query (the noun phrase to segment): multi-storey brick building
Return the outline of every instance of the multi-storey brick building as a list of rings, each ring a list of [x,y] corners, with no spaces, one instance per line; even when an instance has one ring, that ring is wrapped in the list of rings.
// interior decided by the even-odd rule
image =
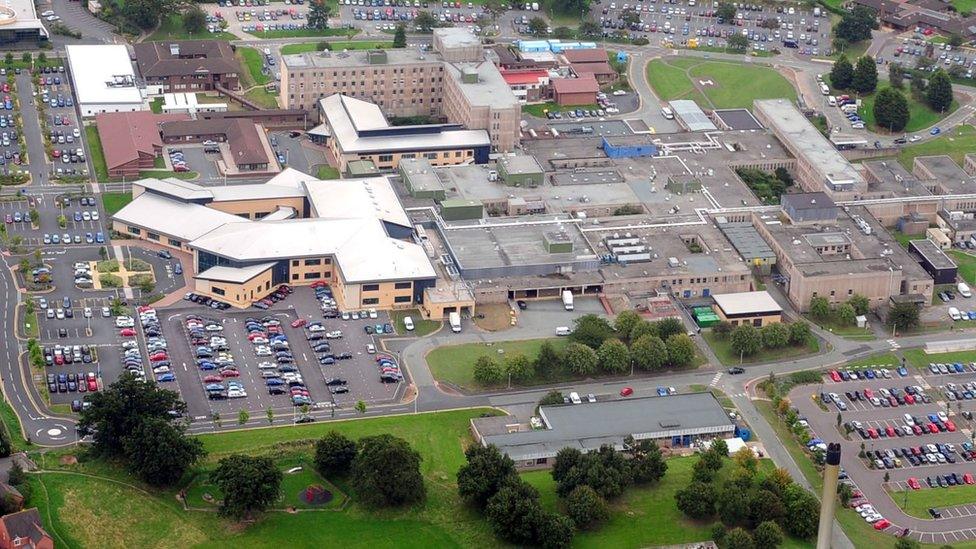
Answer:
[[[239,74],[241,69],[232,48],[226,41],[212,40],[196,40],[175,42],[144,42],[133,45],[140,74],[145,81],[149,95],[157,95],[174,92],[192,92],[213,91],[220,87],[233,91],[239,89]]]

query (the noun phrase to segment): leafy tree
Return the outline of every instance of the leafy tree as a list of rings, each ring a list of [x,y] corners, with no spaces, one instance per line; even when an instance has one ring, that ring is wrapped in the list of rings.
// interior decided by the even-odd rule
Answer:
[[[737,327],[732,333],[730,337],[730,347],[733,352],[745,356],[751,356],[759,352],[762,346],[762,340],[760,332],[754,327],[748,324],[744,324]]]
[[[495,385],[500,383],[505,377],[505,372],[503,366],[493,357],[489,355],[481,355],[475,362],[473,373],[474,378],[476,382],[482,385]]]
[[[344,435],[333,430],[328,432],[316,442],[314,460],[315,469],[324,477],[329,478],[348,473],[357,452],[356,443]]]
[[[703,459],[698,459],[693,466],[692,480],[696,482],[711,483],[715,476],[716,471],[710,468],[708,463]]]
[[[761,328],[760,332],[761,334],[763,346],[767,348],[774,349],[785,347],[789,342],[789,328],[785,325],[781,323],[772,323]]]
[[[797,320],[789,325],[790,337],[790,344],[797,345],[804,344],[809,340],[812,335],[812,331],[807,323],[799,320]]]
[[[498,492],[505,484],[513,481],[517,476],[513,461],[507,456],[501,453],[495,445],[484,446],[476,444],[468,447],[465,453],[467,463],[461,467],[457,474],[458,491],[462,498],[476,505],[480,508],[484,508],[490,498]]]
[[[659,370],[668,363],[668,353],[666,345],[659,337],[652,335],[644,335],[633,342],[631,346],[631,354],[636,366],[646,371],[650,371]]]
[[[743,447],[733,454],[732,457],[733,461],[742,469],[749,473],[750,483],[751,485],[751,478],[754,477],[757,472],[759,462],[751,448]]]
[[[122,10],[123,16],[129,21],[140,28],[146,30],[152,29],[159,23],[162,18],[167,18],[175,13],[175,2],[166,0],[133,0],[126,1]]]
[[[575,322],[575,328],[570,337],[572,341],[583,344],[593,349],[597,349],[602,344],[604,340],[614,337],[614,330],[607,320],[594,314],[589,314],[579,317]]]
[[[357,495],[365,504],[375,506],[393,506],[417,502],[425,499],[426,491],[420,469],[421,456],[404,440],[389,434],[363,437],[359,442],[359,450],[352,464],[352,485]]]
[[[933,111],[943,112],[949,108],[953,100],[953,95],[952,84],[949,76],[944,70],[939,69],[929,78],[925,96],[926,102]]]
[[[535,543],[544,549],[563,549],[570,546],[574,533],[574,524],[571,519],[557,513],[543,511],[535,515]]]
[[[239,520],[252,517],[254,513],[267,509],[278,499],[283,474],[270,457],[258,457],[236,454],[219,460],[217,468],[209,475],[209,480],[219,488],[223,496],[219,510],[220,514]]]
[[[558,373],[562,368],[562,360],[560,355],[549,341],[544,341],[540,348],[535,361],[535,370],[538,375],[545,379],[549,379]]]
[[[732,3],[722,2],[718,7],[716,13],[717,17],[726,21],[733,21],[736,16],[737,9]]]
[[[877,71],[877,66],[875,60],[869,56],[866,55],[859,58],[855,67],[852,83],[852,88],[856,91],[863,94],[867,94],[872,92],[876,89],[878,76]]]
[[[672,317],[668,317],[657,322],[657,334],[662,340],[666,340],[673,335],[681,334],[685,334],[685,328],[682,322],[678,318]]]
[[[629,338],[632,343],[641,337],[648,335],[660,337],[659,327],[657,323],[650,322],[643,320],[641,320],[631,329]]]
[[[625,445],[628,449],[628,453],[632,456],[630,461],[632,481],[637,484],[642,484],[659,481],[665,474],[667,470],[667,465],[657,444],[650,440],[644,440],[636,441],[629,435],[625,440]]]
[[[603,445],[599,450],[583,454],[577,463],[570,468],[562,479],[557,482],[557,493],[561,496],[566,497],[572,490],[581,485],[588,485],[604,498],[611,499],[621,495],[626,487],[632,480],[629,461],[611,446]]]
[[[666,345],[668,360],[672,367],[685,367],[691,365],[694,360],[697,348],[691,338],[687,334],[681,333],[671,335],[667,338]]]
[[[723,340],[729,337],[734,327],[727,321],[721,321],[711,327],[711,329],[713,334],[718,338]]]
[[[724,524],[731,527],[746,524],[748,520],[749,511],[749,497],[740,487],[731,482],[726,484],[719,490],[716,502],[716,507],[720,518]]]
[[[790,173],[786,168],[781,166],[782,167],[778,167],[774,170],[774,174],[776,178],[783,182],[786,187],[790,187],[794,185],[795,181]]]
[[[707,451],[720,457],[728,457],[729,453],[727,442],[723,439],[714,439],[711,443]],[[719,463],[719,467],[721,466]]]
[[[414,20],[414,24],[418,31],[424,33],[430,33],[435,28],[439,26],[439,20],[426,10],[420,10]]]
[[[8,51],[5,55],[5,63],[8,65],[12,65],[14,60],[14,56],[13,53]]]
[[[268,406],[267,411],[266,409],[266,414],[268,421],[269,424],[273,424],[275,415],[273,410],[271,406]]]
[[[721,546],[724,549],[754,549],[756,546],[752,536],[747,531],[742,528],[734,528],[726,533],[724,537]]]
[[[608,373],[623,373],[627,371],[630,366],[630,353],[626,345],[617,339],[608,339],[601,345],[596,354],[601,370]]]
[[[826,320],[830,315],[831,311],[829,302],[824,296],[811,297],[809,309],[810,313],[813,317],[819,320]]]
[[[904,70],[900,63],[889,63],[889,83],[891,87],[900,90],[904,87]]]
[[[512,380],[520,382],[530,379],[535,375],[534,366],[531,360],[522,353],[516,353],[507,356],[505,360],[505,370]]]
[[[124,440],[125,459],[129,468],[147,483],[156,486],[170,486],[179,481],[187,470],[205,454],[202,443],[199,439],[186,437],[183,429],[165,419],[154,418],[143,421]]]
[[[406,28],[404,24],[399,24],[396,28],[394,36],[393,45],[394,48],[405,48],[407,45]]]
[[[749,42],[748,38],[738,33],[735,33],[730,36],[727,41],[728,48],[733,51],[741,53],[746,51],[747,47],[748,49]]]
[[[578,529],[587,529],[605,521],[609,518],[609,508],[605,500],[589,486],[582,485],[575,488],[568,496],[566,502],[566,511]]]
[[[550,9],[557,14],[577,16],[581,16],[589,11],[590,0],[560,0],[558,1],[554,1],[549,4]]]
[[[306,23],[309,28],[320,30],[328,29],[328,20],[330,15],[331,9],[328,3],[324,0],[310,0]]]
[[[507,11],[508,7],[508,3],[503,0],[485,0],[481,8],[494,20]]]
[[[786,508],[786,513],[783,519],[783,525],[787,533],[796,538],[805,539],[811,538],[816,535],[819,518],[819,502],[812,494],[796,484],[792,484],[784,490],[784,501]]]
[[[713,444],[709,449],[702,453],[700,458],[706,467],[714,471],[720,470],[723,466],[723,458],[728,455],[727,444],[723,453],[721,447],[716,446]]]
[[[32,56],[30,52],[24,52],[21,57],[22,62],[26,64],[30,64],[32,60]]]
[[[593,20],[588,19],[588,20],[582,22],[578,29],[579,34],[583,36],[596,36],[601,34],[602,30],[601,26]]]
[[[913,96],[917,98],[925,96],[923,95],[927,87],[927,82],[920,72],[913,72],[911,76],[910,87]],[[920,58],[920,61],[926,58]]]
[[[853,306],[848,303],[844,303],[837,307],[837,316],[838,320],[842,325],[849,326],[856,324],[856,313]]]
[[[919,311],[917,306],[911,303],[896,303],[890,309],[888,317],[888,323],[899,329],[905,330],[915,328],[919,323]]]
[[[854,76],[854,68],[846,56],[842,54],[833,65],[830,74],[830,80],[833,87],[842,90],[850,88],[852,84]]]
[[[749,509],[749,523],[754,528],[763,523],[769,521],[779,521],[785,514],[785,507],[780,497],[775,493],[769,490],[763,489],[759,489],[752,492],[750,496]]]
[[[834,35],[851,43],[855,43],[871,38],[871,30],[878,28],[878,24],[876,20],[876,14],[874,10],[861,6],[856,6],[854,9],[844,14],[840,22],[834,27]]]
[[[92,404],[81,412],[79,427],[83,430],[94,430],[94,441],[91,447],[94,454],[105,456],[122,456],[125,452],[125,441],[142,423],[156,419],[171,421],[171,410],[181,415],[186,412],[186,405],[180,398],[178,393],[160,388],[154,384],[150,384],[137,380],[132,374],[124,373],[119,379],[103,390],[88,395],[87,399]]]
[[[10,457],[12,450],[10,438],[10,434],[4,426],[0,426],[0,458]]]
[[[544,18],[538,17],[532,17],[529,21],[528,26],[528,30],[530,34],[537,36],[541,36],[546,34],[549,27],[547,23]]]
[[[596,372],[598,364],[598,360],[597,353],[591,348],[580,343],[571,343],[566,348],[563,354],[563,360],[567,368],[575,374],[583,376],[592,374]]]
[[[517,476],[499,489],[494,495],[489,498],[485,508],[485,515],[490,526],[497,536],[516,544],[532,544],[536,538],[535,532],[540,516],[543,512],[539,503],[537,490]]]
[[[855,294],[846,302],[854,308],[856,315],[864,315],[868,313],[870,304],[868,298],[860,294]]]
[[[786,538],[779,524],[773,521],[766,521],[759,524],[753,532],[753,537],[756,547],[766,549],[775,549],[781,545]]]
[[[956,48],[962,45],[964,40],[962,36],[957,33],[952,33],[949,37],[948,44],[954,48]]]
[[[192,34],[203,33],[207,28],[207,14],[197,6],[191,6],[183,13],[182,20],[183,27],[186,32]]]
[[[677,491],[675,494],[676,505],[679,510],[690,518],[698,520],[709,518],[715,514],[716,491],[714,485],[707,483],[694,481],[684,488]]]
[[[554,464],[551,473],[553,480],[558,483],[563,481],[568,475],[570,470],[581,462],[583,456],[582,452],[577,449],[569,447],[565,447],[558,451],[554,460]]]
[[[552,390],[545,395],[540,401],[539,404],[540,406],[547,405],[556,405],[564,403],[564,398],[561,392],[556,390]]]
[[[637,312],[632,310],[625,310],[618,315],[614,322],[614,328],[620,338],[624,339],[628,339],[634,327],[644,321]]]
[[[238,416],[238,425],[245,425],[249,421],[250,417],[249,412],[245,409],[240,409]]]

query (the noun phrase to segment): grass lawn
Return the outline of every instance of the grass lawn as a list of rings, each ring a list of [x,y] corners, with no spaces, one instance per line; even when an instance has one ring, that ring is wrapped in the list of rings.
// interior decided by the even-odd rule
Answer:
[[[132,194],[125,192],[107,192],[101,194],[101,197],[106,215],[110,216],[115,214],[125,206],[132,201]]]
[[[431,334],[440,328],[443,323],[435,321],[423,319],[417,309],[397,311],[390,311],[390,317],[394,324],[397,334],[402,336],[407,335],[421,337]],[[414,326],[414,331],[408,331],[404,325],[403,319],[409,316]]]
[[[958,102],[954,100],[948,111],[941,114],[931,109],[923,103],[915,99],[911,93],[904,94],[908,102],[910,118],[905,130],[894,132],[899,135],[906,132],[915,132],[933,126],[940,120],[955,111],[959,106]],[[873,108],[876,95],[875,93],[862,97],[862,106],[857,112],[865,121],[870,130],[883,133],[888,133],[885,128],[878,128],[875,123]]]
[[[849,362],[843,367],[846,369],[853,369],[875,367],[897,367],[900,363],[900,359],[892,353],[884,353]]]
[[[779,349],[765,350],[751,357],[744,357],[742,364],[791,360],[820,352],[819,340],[812,336],[805,346],[790,346]],[[703,337],[717,357],[724,365],[739,365],[739,356],[731,350],[729,339],[722,340],[717,337],[709,330],[701,332]]]
[[[927,370],[929,362],[936,363],[968,363],[976,361],[976,351],[963,351],[927,354],[920,348],[914,348],[904,350],[904,355],[909,363],[921,369]]]
[[[317,51],[317,44],[313,42],[302,42],[304,43],[290,44],[281,47],[280,51],[282,55],[286,55]]]
[[[958,165],[963,165],[963,158],[965,154],[973,152],[976,148],[976,127],[969,125],[961,125],[945,132],[939,137],[923,142],[910,145],[902,148],[898,156],[899,162],[911,172],[914,158],[918,156],[939,155],[949,155]]]
[[[858,340],[871,340],[875,339],[873,332],[867,328],[859,328],[855,325],[842,325],[835,317],[827,320],[818,322],[812,319],[808,314],[804,317],[811,322],[832,333],[847,339]]]
[[[85,127],[85,132],[89,147],[90,156],[94,169],[97,181],[102,182],[108,181],[107,166],[99,135],[95,125],[90,125]]]
[[[694,87],[686,75],[683,68],[678,65],[677,60],[665,61],[661,59],[655,59],[648,64],[646,70],[648,82],[660,100],[667,101],[679,98],[694,91]]]
[[[279,500],[273,507],[282,510],[292,507],[298,509],[335,509],[341,507],[347,498],[346,494],[340,489],[322,477],[315,471],[311,460],[296,458],[288,458],[277,462],[278,468],[283,472],[283,478]],[[209,471],[201,471],[193,480],[187,488],[187,497],[188,505],[195,508],[217,508],[217,503],[222,497],[219,488],[209,483],[208,478]],[[310,485],[319,485],[333,494],[333,499],[323,505],[311,505],[304,498],[304,492]],[[203,498],[204,494],[209,494],[214,498],[208,501]],[[297,467],[301,467],[301,471],[287,472]]]
[[[341,175],[338,169],[331,166],[326,165],[322,165],[317,168],[316,177],[321,180],[341,179]]]
[[[264,87],[259,87],[251,90],[245,94],[246,98],[259,104],[264,107],[271,109],[278,108],[278,96],[276,93],[268,92]]]
[[[150,101],[150,108],[152,113],[157,114],[162,114],[162,109],[164,102],[164,98],[155,98]]]
[[[239,38],[231,33],[220,31],[222,32],[212,33],[206,30],[199,33],[189,33],[184,30],[181,19],[178,15],[174,15],[162,22],[157,30],[147,38],[147,41],[188,40],[235,40]]]
[[[949,250],[948,254],[958,266],[958,274],[970,285],[976,284],[976,257],[967,253],[956,250]]]
[[[578,109],[591,110],[595,110],[603,108],[598,105],[593,104],[589,105],[567,106],[561,106],[552,102],[547,102],[535,104],[525,105],[521,108],[523,112],[539,118],[546,118],[546,111],[553,112],[565,112],[574,111]]]
[[[38,319],[36,310],[29,314],[26,312],[26,308],[21,308],[19,316],[19,331],[24,337],[37,339],[39,336],[39,330]]]
[[[2,421],[4,427],[10,435],[11,446],[14,451],[26,451],[34,448],[33,444],[27,442],[24,438],[22,433],[20,420],[12,406],[5,398],[0,398],[0,421]]]
[[[351,37],[355,35],[357,31],[353,29],[334,28],[322,29],[289,29],[257,32],[257,31],[249,33],[256,37],[263,39],[293,38],[298,37],[321,37],[342,36]]]
[[[569,338],[550,338],[515,341],[499,342],[489,345],[482,343],[476,343],[438,347],[429,353],[426,358],[429,367],[434,377],[439,380],[449,382],[455,385],[472,389],[480,386],[474,380],[473,371],[474,363],[480,356],[489,355],[501,360],[506,356],[516,353],[521,353],[534,360],[544,342],[549,341],[558,352],[564,349],[569,343]],[[521,385],[542,384],[542,380],[533,378]]]
[[[263,73],[264,62],[264,54],[253,48],[239,46],[237,49],[237,54],[242,63],[246,68],[250,76],[250,80],[255,84],[260,85],[266,84],[272,78],[268,75]]]
[[[976,0],[952,0],[951,3],[956,9],[957,11],[962,12],[972,13],[976,8]],[[948,42],[948,39],[945,40]]]
[[[974,503],[976,499],[976,485],[964,485],[960,486],[954,486],[947,489],[934,488],[930,489],[926,488],[919,490],[908,490],[907,499],[904,491],[889,491],[891,498],[908,514],[919,518],[930,519],[929,508],[941,508]],[[924,478],[922,482],[924,486]]]
[[[175,172],[167,170],[146,170],[144,171],[140,171],[140,178],[175,178],[185,180],[197,179],[198,175],[197,173],[192,171],[182,172]]]
[[[702,107],[709,107],[708,103],[717,108],[751,108],[755,99],[776,98],[785,98],[795,101],[796,93],[791,84],[777,72],[766,67],[686,58],[665,61],[658,59],[648,64],[647,72],[648,82],[661,100],[688,99],[701,101],[702,93],[707,101]],[[711,80],[713,84],[696,88],[696,82]]]
[[[359,50],[382,49],[393,49],[393,41],[359,40],[352,40],[350,41],[338,41],[328,42],[329,49],[333,52],[347,50]]]
[[[899,231],[895,231],[891,233],[894,238],[902,247],[907,249],[909,241],[913,240],[924,239],[926,238],[925,234],[905,234]]]

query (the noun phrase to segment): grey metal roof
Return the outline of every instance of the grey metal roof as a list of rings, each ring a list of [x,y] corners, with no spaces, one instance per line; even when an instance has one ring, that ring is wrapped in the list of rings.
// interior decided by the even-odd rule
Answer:
[[[768,244],[761,236],[751,223],[725,223],[718,225],[720,229],[736,250],[740,256],[747,261],[758,258],[761,259],[770,259],[775,258],[775,254]]]
[[[701,109],[694,100],[675,100],[668,102],[675,114],[684,124],[690,131],[713,131],[718,129]]]
[[[957,266],[952,259],[947,256],[937,245],[930,240],[927,239],[911,240],[910,245],[913,250],[920,255],[935,269],[944,270],[956,268]]]

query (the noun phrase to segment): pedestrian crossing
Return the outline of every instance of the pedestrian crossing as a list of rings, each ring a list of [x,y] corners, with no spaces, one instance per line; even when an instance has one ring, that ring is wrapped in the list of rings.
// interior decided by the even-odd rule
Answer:
[[[723,372],[717,372],[713,377],[709,385],[709,386],[714,387],[718,384],[723,375]]]
[[[898,349],[901,347],[899,343],[895,340],[893,339],[889,339],[885,341],[890,345],[892,349]]]

